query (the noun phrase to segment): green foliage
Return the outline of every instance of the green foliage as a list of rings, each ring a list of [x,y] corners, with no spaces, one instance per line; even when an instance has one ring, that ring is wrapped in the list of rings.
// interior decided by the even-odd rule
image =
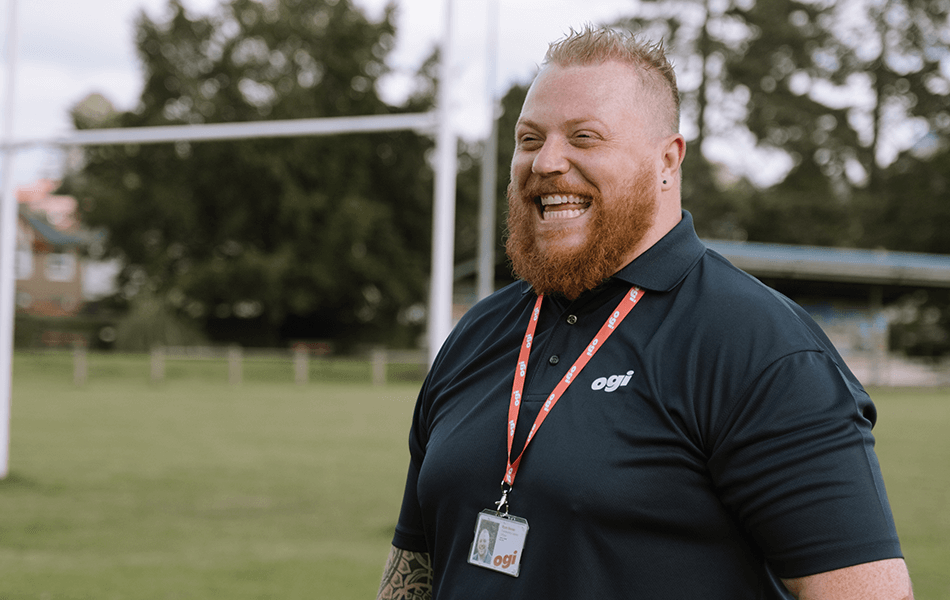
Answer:
[[[205,336],[189,321],[182,319],[174,311],[170,311],[162,299],[143,292],[132,301],[129,310],[116,325],[115,349],[121,351],[130,351],[147,352],[157,346],[199,346],[208,344]]]
[[[950,10],[941,0],[872,2],[810,3],[785,0],[759,0],[749,9],[735,12],[751,25],[753,34],[743,52],[727,63],[729,85],[742,87],[749,95],[747,126],[761,142],[790,151],[798,166],[813,162],[842,195],[850,188],[870,186],[876,193],[887,145],[895,142],[892,133],[916,117],[939,136],[950,134],[950,116],[947,111],[948,78],[939,65],[950,44],[939,32],[946,26]]]
[[[108,252],[127,261],[119,282],[128,299],[145,292],[156,294],[183,317],[193,319],[213,340],[272,346],[296,338],[332,338],[345,333],[350,340],[389,338],[418,332],[419,324],[399,319],[408,308],[424,300],[430,235],[432,175],[424,159],[432,141],[411,131],[322,137],[89,148],[81,171],[68,178],[64,190],[80,198],[85,223],[109,230]],[[122,127],[383,114],[427,108],[427,98],[417,96],[405,110],[387,106],[377,95],[375,85],[387,69],[384,61],[394,42],[393,7],[388,8],[379,24],[371,22],[349,1],[232,0],[210,16],[190,16],[177,0],[171,0],[166,20],[153,21],[143,13],[138,19],[136,41],[146,78],[138,108],[113,117]]]
[[[801,164],[793,170],[781,185],[766,191],[755,190],[742,216],[742,227],[749,239],[774,243],[799,244],[836,247],[845,246],[854,246],[862,233],[859,222],[853,219],[853,208],[850,203],[834,194],[829,188],[829,181],[822,176],[819,166],[809,161]]]
[[[892,321],[889,329],[890,347],[902,349],[906,355],[933,358],[950,355],[950,290],[925,290],[921,289],[902,298],[895,306],[896,317]]]
[[[506,258],[504,246],[507,233],[507,216],[508,212],[507,193],[511,163],[514,151],[514,137],[515,125],[518,119],[529,86],[516,84],[512,86],[500,100],[500,111],[497,127],[497,143],[493,166],[497,171],[495,192],[496,204],[494,238],[496,242],[495,252],[496,260],[495,281],[500,285],[514,280],[510,265]],[[459,184],[461,189],[472,187],[477,189],[473,176],[467,181],[460,173]],[[479,157],[479,165],[481,168],[481,157]]]
[[[784,0],[729,1],[724,3],[697,0],[683,4],[645,3],[634,17],[621,23],[654,39],[664,38],[677,64],[687,130],[696,130],[685,172],[684,205],[695,213],[701,234],[771,242],[873,247],[883,244],[894,250],[922,249],[921,238],[935,239],[913,221],[941,223],[948,196],[942,180],[947,166],[932,154],[908,154],[889,166],[899,136],[911,129],[919,136],[929,132],[931,143],[945,150],[950,140],[949,78],[944,64],[950,48],[946,32],[950,19],[950,5],[941,0],[914,0],[819,2]],[[708,138],[741,139],[750,132],[765,163],[777,153],[790,159],[791,168],[782,181],[763,190],[721,175],[699,151]],[[913,217],[881,218],[909,202],[922,209]],[[913,172],[915,184],[908,188],[905,174]],[[909,190],[922,192],[913,200]]]
[[[505,254],[504,244],[507,232],[507,189],[511,162],[514,150],[514,130],[529,86],[514,84],[500,100],[497,134],[496,155],[487,159],[492,162],[488,167],[496,169],[495,190],[495,222],[494,241],[495,265],[494,280],[497,287],[511,282],[514,278]],[[456,262],[475,261],[478,255],[479,227],[479,215],[485,143],[463,143],[460,147],[459,170],[457,180],[456,233]]]
[[[63,348],[71,348],[74,342],[80,342],[94,348],[106,345],[100,337],[101,329],[109,327],[114,323],[110,315],[81,315],[67,318],[59,317],[45,317],[37,315],[16,314],[14,326],[14,347],[18,349],[26,349],[56,346]]]
[[[906,153],[886,169],[877,202],[867,201],[871,208],[866,212],[865,228],[868,242],[870,246],[940,254],[950,254],[950,238],[947,234],[950,229],[950,146],[925,158]]]
[[[739,52],[734,53],[726,63],[726,84],[748,94],[746,125],[762,145],[781,149],[792,156],[794,173],[801,171],[797,185],[811,180],[822,199],[830,195],[829,183],[842,181],[846,162],[860,149],[856,132],[848,126],[848,109],[829,106],[808,93],[823,80],[841,85],[848,75],[842,72],[838,63],[827,56],[829,46],[835,47],[834,34],[823,26],[830,17],[833,7],[786,0],[759,0],[748,10],[737,9],[732,13],[750,25],[750,35]]]

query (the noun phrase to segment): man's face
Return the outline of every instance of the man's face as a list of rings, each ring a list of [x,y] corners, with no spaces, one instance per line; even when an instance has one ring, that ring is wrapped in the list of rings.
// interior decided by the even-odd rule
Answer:
[[[477,553],[480,555],[486,555],[488,551],[489,541],[489,535],[488,530],[482,529],[478,537],[477,546]]]
[[[643,90],[632,67],[616,62],[598,65],[561,67],[553,64],[544,68],[529,90],[516,129],[516,149],[513,157],[509,190],[509,238],[506,245],[516,273],[534,286],[537,293],[560,293],[572,299],[602,282],[644,250],[638,247],[654,223],[657,208],[658,174],[662,166],[658,151],[659,126],[651,122],[642,106],[652,101]]]

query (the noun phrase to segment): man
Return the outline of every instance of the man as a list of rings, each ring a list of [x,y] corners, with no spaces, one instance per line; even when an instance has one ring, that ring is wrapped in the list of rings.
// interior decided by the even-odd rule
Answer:
[[[913,598],[873,447],[874,406],[826,337],[798,306],[736,269],[701,243],[680,203],[680,168],[685,154],[674,74],[662,51],[619,33],[588,28],[552,45],[528,93],[517,126],[509,192],[509,256],[520,279],[470,310],[446,341],[419,395],[410,436],[411,460],[403,504],[379,598],[570,598],[886,600]],[[470,562],[477,522],[500,524],[491,565]]]
[[[482,527],[476,539],[475,547],[472,558],[473,561],[478,561],[484,563],[490,563],[492,555],[489,550],[491,541],[491,534],[488,527]]]

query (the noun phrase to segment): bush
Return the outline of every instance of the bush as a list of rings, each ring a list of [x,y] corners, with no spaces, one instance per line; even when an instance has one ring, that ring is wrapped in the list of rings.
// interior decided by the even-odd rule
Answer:
[[[123,351],[146,352],[157,346],[198,346],[207,345],[207,339],[198,327],[180,317],[159,298],[148,295],[139,297],[132,302],[129,312],[117,325],[116,330],[115,349]]]

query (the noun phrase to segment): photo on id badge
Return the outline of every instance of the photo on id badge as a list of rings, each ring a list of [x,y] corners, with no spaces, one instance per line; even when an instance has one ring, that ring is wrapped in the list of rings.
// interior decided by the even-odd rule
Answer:
[[[475,533],[468,562],[477,566],[497,571],[517,577],[520,569],[520,561],[528,526],[526,521],[513,516],[503,516],[495,511],[485,510],[480,513],[476,522]]]

